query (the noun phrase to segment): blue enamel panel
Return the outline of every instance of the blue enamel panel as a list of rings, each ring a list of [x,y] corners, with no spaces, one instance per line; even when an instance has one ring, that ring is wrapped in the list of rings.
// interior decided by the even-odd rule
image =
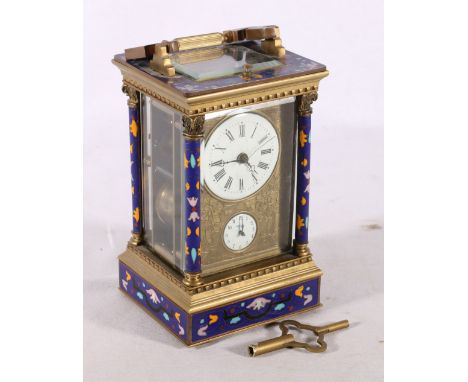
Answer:
[[[185,139],[185,156],[184,160],[185,176],[186,185],[185,186],[186,226],[185,266],[185,272],[195,273],[201,271],[200,228],[200,204],[201,200],[200,195],[200,140]]]
[[[141,134],[139,112],[138,107],[129,107],[129,122],[130,144],[131,174],[132,209],[132,220],[133,224],[132,233],[141,234],[142,229],[141,216],[142,218],[141,203],[141,164],[140,160],[141,156]]]
[[[299,244],[304,244],[308,243],[309,209],[310,177],[310,141],[311,115],[306,116],[300,116],[298,120],[298,137],[297,168],[296,209],[295,241]]]
[[[265,321],[278,318],[284,315],[300,311],[314,306],[319,304],[319,278],[318,278],[288,287],[270,292],[212,310],[194,314],[192,320],[192,341],[196,342],[225,333],[243,328]]]
[[[119,261],[120,289],[126,293],[138,303],[146,308],[150,314],[161,322],[165,326],[184,341],[187,341],[188,325],[188,319],[186,313],[156,288],[150,284],[123,263]]]

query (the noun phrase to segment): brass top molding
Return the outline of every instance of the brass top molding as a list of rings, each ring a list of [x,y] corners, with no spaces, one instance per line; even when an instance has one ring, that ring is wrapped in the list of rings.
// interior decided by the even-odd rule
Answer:
[[[202,115],[207,113],[240,107],[293,96],[299,96],[303,94],[318,90],[319,81],[328,75],[329,71],[324,71],[316,73],[286,78],[280,80],[268,82],[255,83],[248,87],[241,87],[190,97],[186,97],[181,93],[175,90],[168,85],[159,82],[155,82],[151,75],[140,71],[136,71],[131,65],[119,61],[113,60],[112,62],[121,70],[123,77],[123,83],[153,98],[162,102],[186,115],[191,116]]]

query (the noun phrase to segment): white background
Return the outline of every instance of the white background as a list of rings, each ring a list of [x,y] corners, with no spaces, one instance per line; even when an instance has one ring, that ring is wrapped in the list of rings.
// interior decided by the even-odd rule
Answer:
[[[83,9],[80,1],[41,0],[0,3],[2,89],[1,93],[3,138],[0,159],[2,182],[0,203],[2,232],[0,342],[2,378],[9,381],[81,381],[83,376],[83,262],[83,179],[89,172],[88,160],[83,173],[83,138]],[[465,2],[455,0],[438,1],[432,0],[391,0],[385,4],[385,208],[385,376],[386,381],[466,381],[467,312],[465,286],[467,263],[466,217],[468,213],[466,166],[468,162],[466,96],[468,85],[468,57],[465,50],[467,30]],[[172,346],[146,317],[140,315],[133,332],[128,332],[127,317],[134,319],[137,310],[121,305],[123,300],[115,295],[114,273],[108,271],[116,262],[107,256],[86,256],[85,290],[88,295],[93,262],[106,271],[93,273],[108,280],[105,288],[114,299],[94,298],[104,306],[99,310],[89,310],[90,302],[85,307],[85,352],[90,351],[90,343],[107,345],[106,353],[99,349],[85,358],[86,380],[108,380],[104,374],[142,370],[154,381],[162,376],[169,380],[163,360],[178,364],[170,370],[185,374],[189,368],[200,380],[207,379],[206,358],[215,365],[205,348],[191,350],[178,348],[174,358],[156,356],[159,348],[174,353]],[[213,352],[222,354],[223,372],[217,373],[218,379],[229,379],[234,365],[245,378],[265,372],[259,380],[271,376],[270,369],[279,375],[304,369],[308,379],[326,374],[332,379],[344,366],[343,353],[353,349],[348,343],[359,337],[353,328],[346,332],[335,334],[329,353],[315,358],[295,354],[301,362],[299,368],[285,361],[282,355],[273,355],[266,361],[244,359],[243,350],[254,335],[232,337],[228,352],[226,342],[213,345]],[[312,12],[305,14],[292,8],[292,4],[283,1],[275,22],[282,25],[286,11],[306,20],[300,27],[313,24],[314,20],[342,28],[332,20],[354,13],[345,3],[324,20],[314,11],[324,6],[317,1],[311,1]],[[327,270],[339,263],[317,246],[314,232],[312,239],[319,259],[329,278],[327,289],[334,294],[339,274]],[[381,373],[370,358],[362,357],[340,381],[375,380],[373,375],[357,375],[353,370],[369,368]],[[100,328],[115,328],[110,335],[91,337],[88,321],[101,321]],[[325,306],[314,318],[336,319],[331,303]],[[164,10],[150,15],[155,26],[170,11]],[[105,12],[104,19],[119,11],[115,1]],[[244,20],[246,11],[234,13],[231,6],[228,15]],[[331,366],[320,361],[335,356],[341,358]],[[123,311],[120,316],[113,313],[108,304],[114,304]],[[345,145],[360,153],[359,147],[350,141]],[[324,107],[323,86],[317,107]],[[138,17],[118,26],[136,25]],[[129,228],[122,222],[122,234],[127,238]],[[314,118],[334,118],[316,111]],[[318,141],[314,153],[317,162],[320,155]],[[322,228],[324,211],[315,229]],[[345,108],[346,104],[332,103],[334,107]],[[368,9],[358,5],[354,7],[366,13]],[[106,111],[105,99],[97,99]],[[217,20],[208,18],[197,26]],[[86,243],[93,231],[87,228]],[[88,120],[85,126],[87,137],[90,130]],[[340,282],[353,288],[357,283]],[[86,226],[91,212],[86,209]],[[173,6],[180,14],[180,7],[179,2]],[[112,106],[112,113],[123,112]],[[97,367],[89,368],[90,359]],[[107,259],[108,266],[97,259]],[[130,375],[127,380],[139,380]]]
[[[383,379],[383,44],[383,9],[381,1],[295,1],[290,3],[267,1],[225,3],[218,1],[178,2],[163,8],[153,1],[85,1],[85,10],[84,254],[84,372],[86,381],[161,381],[167,379],[179,381],[197,377],[204,381],[218,380],[235,381],[241,379],[302,381],[312,376],[320,381],[379,381]],[[131,209],[126,98],[120,91],[121,73],[109,62],[113,55],[127,48],[182,36],[219,31],[248,26],[269,24],[280,25],[284,45],[287,49],[327,65],[331,75],[322,81],[318,100],[314,105],[312,141],[312,178],[310,238],[316,261],[324,271],[322,295],[323,308],[297,317],[303,322],[317,325],[349,318],[351,329],[329,336],[329,350],[324,354],[316,355],[298,350],[286,350],[254,359],[247,358],[247,345],[277,335],[277,331],[261,327],[197,349],[187,349],[117,290],[118,282],[116,257],[125,247],[131,227]]]
[[[0,3],[2,86],[2,148],[0,152],[2,183],[0,203],[2,232],[0,342],[2,379],[10,381],[81,381],[83,374],[82,256],[83,252],[83,178],[90,172],[88,159],[83,171],[83,137],[83,9],[80,1],[41,0]],[[466,5],[463,1],[393,0],[385,4],[385,233],[385,381],[466,381],[467,310],[465,286],[467,263],[466,217],[468,213],[466,166],[468,162],[466,96],[468,73]],[[90,344],[101,344],[85,361],[87,381],[109,380],[105,375],[142,370],[153,380],[162,377],[169,380],[163,361],[177,363],[170,375],[192,372],[201,380],[207,380],[207,365],[217,365],[204,349],[177,349],[140,314],[132,332],[128,332],[127,317],[134,320],[137,310],[121,305],[123,300],[115,295],[115,273],[107,271],[116,264],[110,256],[86,255],[85,353],[91,349]],[[326,376],[337,381],[374,380],[372,372],[356,374],[355,369],[380,371],[371,358],[364,356],[341,378],[335,376],[345,368],[344,352],[353,350],[354,339],[369,348],[356,332],[356,326],[346,332],[334,334],[329,353],[316,357],[295,354],[301,364],[290,364],[278,353],[265,360],[246,359],[242,354],[246,343],[263,332],[237,336],[208,348],[210,353],[221,354],[223,371],[216,374],[220,380],[241,374],[245,378],[261,375],[260,380],[289,373],[296,380],[300,369],[310,378]],[[330,271],[341,263],[318,246],[317,239],[325,221],[327,209],[322,212],[312,237],[317,258],[327,273],[326,293],[352,302],[337,286],[338,281],[352,292],[357,283],[339,279],[339,273]],[[275,21],[282,24],[287,10],[311,25],[315,19],[341,29],[332,19],[354,13],[345,3],[324,20],[314,11],[324,5],[311,0],[312,11],[307,15],[292,8],[292,2],[283,2]],[[105,289],[113,299],[95,298],[103,307],[90,311],[89,286],[93,277],[107,278]],[[313,319],[336,319],[332,304],[328,303]],[[113,328],[110,335],[91,337],[89,321],[102,321],[95,334],[103,334],[102,328]],[[322,91],[317,107],[315,131],[321,131],[317,119],[334,118],[317,111],[325,102]],[[154,25],[169,12],[166,8],[151,15]],[[327,153],[318,153],[319,146],[326,150],[316,135],[315,161]],[[250,4],[242,12],[234,13],[230,4],[229,14],[243,20]],[[106,9],[104,18],[119,11],[115,3]],[[104,106],[107,99],[97,99],[111,115],[121,109]],[[176,355],[157,359],[158,348]],[[359,146],[349,139],[345,145],[359,154]],[[340,217],[354,214],[349,202]],[[340,238],[331,232],[330,242],[341,243]],[[123,310],[120,316],[112,312],[112,304]],[[92,273],[91,261],[104,270]],[[122,222],[122,235],[127,236],[129,227]],[[92,212],[86,207],[86,226]],[[337,356],[337,362],[330,366],[330,357]],[[86,242],[90,242],[91,229],[87,229]],[[367,238],[363,245],[376,248]],[[87,137],[90,130],[88,118],[85,128]],[[335,108],[345,108],[345,104],[333,104]],[[138,376],[130,375],[127,380],[138,380]],[[138,17],[126,22],[136,25]],[[370,273],[360,269],[360,277]],[[200,26],[215,20],[207,18]]]
[[[156,381],[174,364],[170,376],[179,371],[178,379],[190,369],[202,380],[208,380],[205,359],[214,365],[212,353],[220,353],[224,369],[216,377],[227,380],[242,373],[243,378],[274,379],[287,373],[295,379],[320,377],[342,381],[379,380],[380,367],[365,355],[350,366],[343,379],[336,376],[346,368],[345,356],[358,343],[362,352],[371,348],[361,339],[363,323],[332,337],[329,353],[315,357],[294,353],[300,362],[285,363],[284,355],[273,354],[267,359],[246,359],[243,352],[247,343],[268,336],[261,330],[196,350],[177,348],[136,308],[125,306],[115,292],[114,254],[120,243],[105,256],[92,255],[96,248],[86,246],[85,358],[82,345],[83,253],[83,178],[90,175],[89,163],[98,168],[105,153],[94,162],[87,160],[83,171],[83,155],[88,156],[88,143],[83,153],[83,124],[88,138],[91,126],[95,131],[108,127],[83,121],[83,9],[80,1],[38,0],[0,3],[2,90],[2,147],[0,157],[2,180],[0,207],[2,214],[0,342],[2,379],[10,381],[81,381],[84,357],[86,381],[108,380],[109,375],[128,375],[127,380],[146,380],[130,372],[140,370]],[[466,166],[468,162],[466,96],[468,73],[466,6],[463,1],[393,0],[385,4],[385,324],[385,381],[466,381],[467,314],[465,285],[467,262],[466,217],[468,213]],[[328,296],[341,296],[343,301],[364,301],[339,292],[344,284],[352,294],[356,283],[341,278],[335,267],[350,264],[334,260],[335,252],[318,244],[322,230],[330,230],[329,242],[343,243],[333,231],[342,217],[367,215],[354,205],[356,191],[335,207],[340,219],[332,216],[330,208],[318,203],[314,213],[318,222],[311,238],[317,258],[329,278],[323,286]],[[372,13],[372,6],[358,3],[337,6],[323,18],[324,5],[312,0],[308,15],[292,7],[296,2],[274,2],[281,8],[273,21],[270,16],[264,23],[276,22],[283,27],[292,14],[304,22],[288,26],[302,28],[322,23],[331,28],[321,41],[332,39],[336,30],[346,43],[336,48],[346,52],[349,45],[342,27],[348,28],[358,13]],[[326,140],[315,135],[316,184],[320,169],[329,174],[323,159],[330,148],[346,170],[350,155],[340,154],[343,146],[359,154],[359,145],[339,132]],[[314,118],[315,133],[333,131],[325,123],[348,104],[333,102],[340,92],[332,94],[332,113],[324,114],[327,86],[322,87]],[[160,19],[187,7],[179,1],[169,12],[166,4],[150,15],[141,13],[109,32],[116,34],[119,28],[133,29],[141,17],[147,17],[155,28]],[[343,306],[331,301],[310,317],[326,321],[337,318]],[[233,28],[252,14],[253,2],[235,13],[231,4],[222,4],[230,9],[225,17],[234,17]],[[126,118],[126,111],[106,105],[106,99],[96,99],[109,114],[120,113],[112,138]],[[186,27],[189,33],[213,30],[205,26],[219,19],[209,18]],[[116,1],[102,12],[104,21],[122,13]],[[380,155],[362,155],[368,159],[351,168],[358,172]],[[305,54],[331,66],[332,47],[326,56]],[[89,293],[93,278],[103,280],[101,292]],[[87,228],[86,243],[104,241],[96,225],[96,238],[90,240],[91,229]],[[122,138],[122,147],[114,152],[126,162],[126,138]],[[120,220],[121,228],[122,243],[127,237],[130,224]],[[93,213],[87,206],[93,198],[87,196],[85,226]],[[121,214],[128,214],[129,200],[125,195]],[[367,238],[362,244],[372,249],[378,247]],[[181,35],[176,34],[151,37],[151,41]],[[360,115],[364,124],[371,112],[370,108]],[[176,356],[156,358],[163,350]],[[127,320],[134,322],[138,324],[129,332]],[[344,137],[346,144],[335,143],[335,137]],[[372,41],[372,36],[363,33],[363,41]],[[323,84],[335,86],[331,76]],[[114,313],[113,305],[122,310],[121,316]],[[94,332],[90,331],[90,320],[96,323]],[[336,174],[327,183],[334,187]],[[98,301],[103,308],[90,309]],[[350,130],[351,137],[365,141]],[[369,273],[359,268],[361,278]],[[353,31],[369,26],[364,22]],[[134,45],[144,43],[136,36]],[[92,263],[103,272],[93,271]],[[113,298],[106,300],[103,290]],[[317,197],[325,194],[316,188]],[[338,360],[330,366],[330,357]],[[176,29],[186,26],[177,22]]]

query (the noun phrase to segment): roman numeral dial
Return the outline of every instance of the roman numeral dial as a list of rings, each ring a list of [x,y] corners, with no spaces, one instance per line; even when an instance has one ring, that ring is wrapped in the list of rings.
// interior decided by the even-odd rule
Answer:
[[[205,145],[204,156],[202,161],[204,181],[206,187],[218,197],[228,200],[240,200],[255,193],[268,182],[275,169],[279,154],[279,141],[277,133],[274,127],[268,119],[256,113],[241,113],[226,119],[213,129]]]

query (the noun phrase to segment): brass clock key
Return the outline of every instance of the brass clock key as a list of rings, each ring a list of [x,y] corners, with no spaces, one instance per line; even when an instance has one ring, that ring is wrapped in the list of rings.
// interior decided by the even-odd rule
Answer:
[[[324,335],[350,326],[348,320],[344,320],[323,326],[315,326],[303,324],[293,320],[286,320],[279,323],[279,326],[282,332],[281,336],[268,340],[260,342],[255,345],[251,345],[248,347],[249,355],[253,357],[268,353],[279,349],[296,347],[305,349],[310,352],[317,353],[324,352],[327,348],[327,344],[324,340]],[[300,329],[310,330],[317,336],[316,345],[309,344],[295,341],[294,336],[288,333],[288,325],[294,326]]]

